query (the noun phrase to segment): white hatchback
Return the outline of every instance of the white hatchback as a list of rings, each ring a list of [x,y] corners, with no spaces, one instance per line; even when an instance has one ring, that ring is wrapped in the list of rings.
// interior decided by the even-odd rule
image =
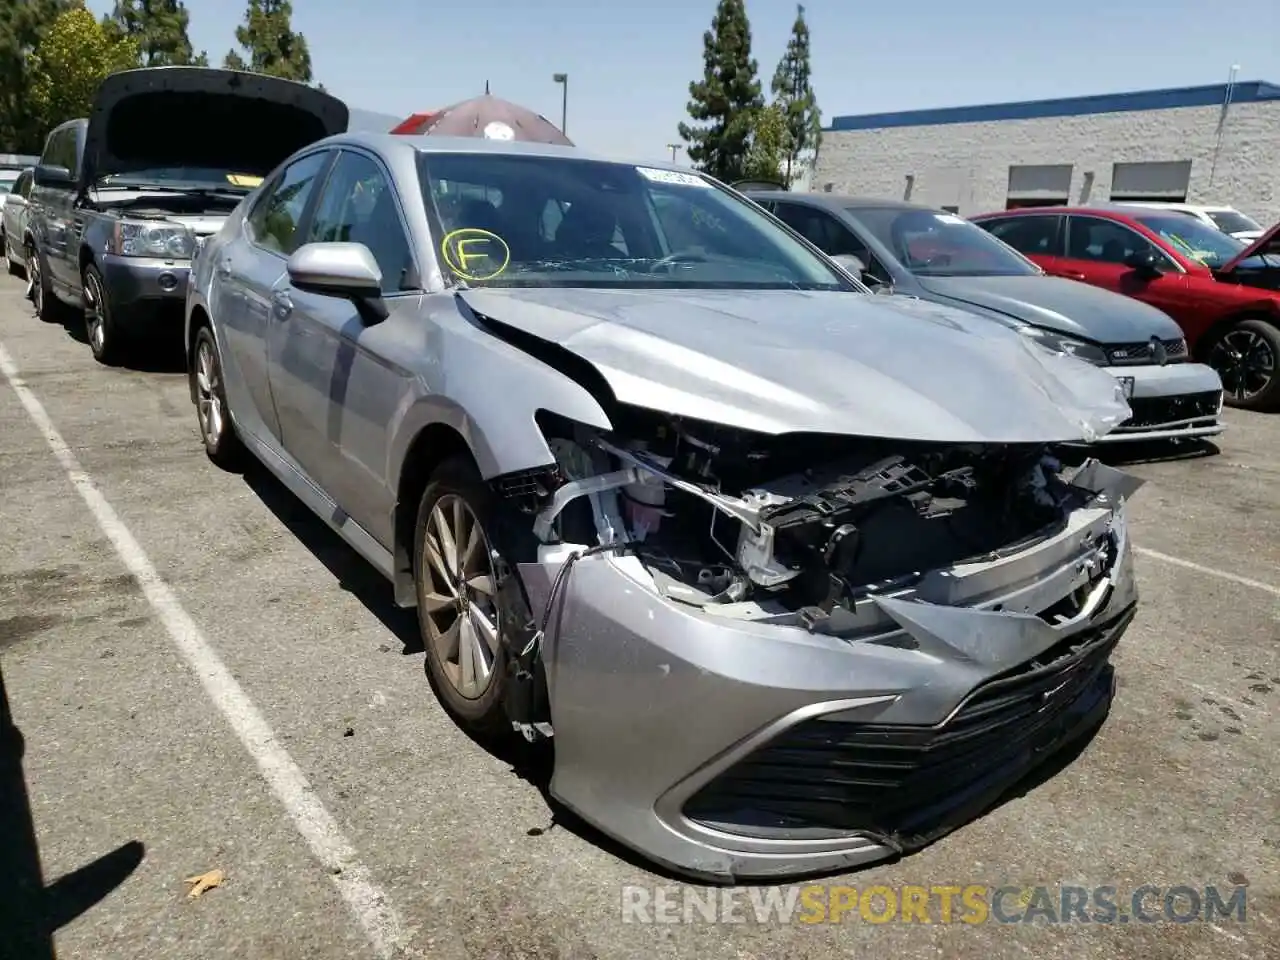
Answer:
[[[1201,205],[1182,203],[1143,201],[1125,201],[1120,205],[1151,207],[1189,215],[1209,226],[1243,241],[1251,242],[1260,238],[1265,231],[1264,227],[1248,216],[1229,206]]]

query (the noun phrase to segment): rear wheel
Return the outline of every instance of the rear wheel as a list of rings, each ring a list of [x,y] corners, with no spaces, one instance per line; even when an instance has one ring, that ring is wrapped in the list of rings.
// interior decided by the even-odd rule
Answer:
[[[1217,370],[1223,382],[1225,404],[1242,409],[1264,411],[1280,409],[1280,326],[1259,318],[1249,318],[1238,322],[1225,331],[1213,344],[1206,357],[1207,363]]]
[[[511,569],[495,544],[492,532],[495,512],[494,497],[469,459],[457,456],[444,462],[433,474],[420,502],[414,539],[414,567],[419,621],[426,651],[426,667],[437,694],[449,711],[475,733],[494,734],[510,727],[503,699],[507,676],[506,632],[513,627],[498,600],[499,571]]]
[[[219,353],[211,330],[207,325],[197,331],[190,373],[195,395],[200,432],[209,459],[222,469],[235,470],[243,464],[244,448],[234,429],[226,399]]]
[[[57,322],[59,318],[58,314],[60,307],[54,296],[46,268],[47,264],[32,240],[28,241],[25,249],[28,278],[28,296],[32,301],[37,315],[43,322]]]

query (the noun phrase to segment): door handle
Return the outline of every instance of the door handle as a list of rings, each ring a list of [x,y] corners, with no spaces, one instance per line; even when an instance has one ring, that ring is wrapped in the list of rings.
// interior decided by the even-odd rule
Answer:
[[[288,318],[294,307],[292,300],[285,291],[278,291],[273,294],[271,299],[272,305],[272,311],[277,319],[284,320]]]
[[[1075,271],[1062,271],[1061,276],[1065,278],[1079,281],[1083,281],[1087,278],[1084,273]]]

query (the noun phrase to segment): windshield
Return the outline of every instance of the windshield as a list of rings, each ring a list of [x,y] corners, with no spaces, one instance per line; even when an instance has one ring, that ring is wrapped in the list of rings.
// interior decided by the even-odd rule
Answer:
[[[1140,214],[1135,219],[1141,224],[1160,235],[1172,249],[1190,259],[1198,261],[1211,268],[1221,267],[1247,247],[1246,243],[1206,225],[1201,221],[1169,214]]]
[[[1220,230],[1228,234],[1252,231],[1261,231],[1263,228],[1249,217],[1236,211],[1229,210],[1225,211],[1207,211],[1208,215]]]
[[[261,183],[262,177],[243,173],[227,168],[213,167],[178,166],[149,168],[108,175],[102,178],[100,184],[107,186],[148,186],[171,187],[175,189],[188,188],[199,188],[244,191],[250,190]]]
[[[440,258],[455,278],[471,285],[498,286],[741,289],[857,290],[839,270],[777,226],[758,206],[695,174],[605,161],[495,153],[420,153],[420,172],[427,208],[438,218],[441,241]]]
[[[1007,276],[1038,275],[1041,271],[1007,245],[976,225],[954,214],[907,208],[852,207],[847,211],[863,225],[912,273],[920,277]]]

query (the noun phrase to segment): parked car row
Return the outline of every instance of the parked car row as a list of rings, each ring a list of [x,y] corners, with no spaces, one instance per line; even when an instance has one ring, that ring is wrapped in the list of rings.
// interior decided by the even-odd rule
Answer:
[[[204,68],[156,68],[114,76],[104,84],[90,119],[54,130],[35,175],[28,252],[37,307],[82,306],[96,357],[110,358],[147,302],[181,332],[199,429],[210,460],[231,470],[256,460],[387,578],[396,604],[417,609],[428,675],[442,705],[472,731],[554,743],[553,797],[610,836],[680,873],[726,879],[845,868],[912,850],[962,825],[1039,764],[1098,728],[1115,694],[1110,658],[1138,603],[1125,506],[1141,482],[1092,459],[1067,470],[1056,455],[1061,445],[1100,442],[1134,425],[1134,405],[1163,381],[1114,355],[1088,356],[1095,316],[1127,311],[1133,342],[1182,357],[1181,334],[1154,309],[1054,279],[973,224],[892,206],[854,255],[868,280],[921,292],[882,296],[779,217],[711,178],[672,166],[598,159],[577,148],[486,140],[345,133],[346,106],[318,89]],[[1004,262],[1009,289],[939,271],[977,256]],[[196,137],[171,136],[145,119],[180,116]],[[1183,357],[1175,375],[1214,377]],[[893,226],[903,216],[912,242],[899,248]]]

